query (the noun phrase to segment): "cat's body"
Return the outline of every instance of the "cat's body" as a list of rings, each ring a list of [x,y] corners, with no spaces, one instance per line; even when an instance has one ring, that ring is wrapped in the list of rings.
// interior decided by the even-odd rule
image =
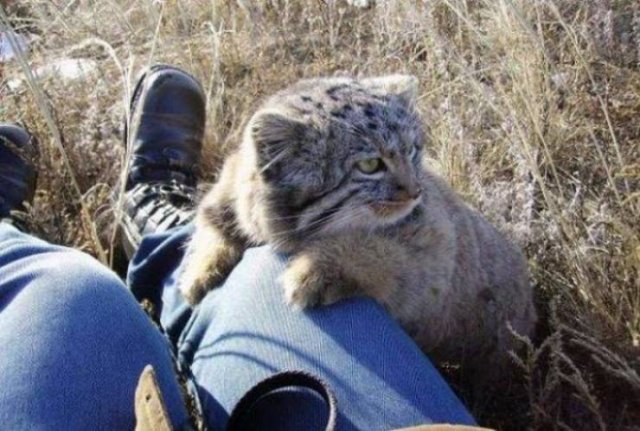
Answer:
[[[344,78],[305,80],[272,97],[251,119],[240,148],[228,158],[217,183],[200,204],[196,218],[196,230],[189,247],[187,264],[181,279],[181,289],[191,303],[197,303],[208,290],[223,280],[249,245],[268,243],[293,255],[282,281],[287,302],[300,307],[331,303],[353,295],[367,295],[382,303],[424,350],[440,360],[503,358],[511,343],[506,324],[523,334],[530,334],[536,318],[523,255],[476,212],[465,205],[447,185],[424,167],[421,152],[424,137],[414,107],[415,79],[404,75],[358,81]]]

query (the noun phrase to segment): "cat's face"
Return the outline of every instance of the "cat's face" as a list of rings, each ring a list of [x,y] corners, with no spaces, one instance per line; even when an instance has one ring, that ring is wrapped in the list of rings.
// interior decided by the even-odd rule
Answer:
[[[276,96],[253,118],[250,127],[252,144],[256,151],[257,166],[266,186],[264,200],[272,219],[271,227],[275,232],[294,237],[308,237],[354,228],[373,229],[395,223],[408,216],[423,199],[420,180],[423,133],[412,103],[415,98],[415,79],[406,75],[359,81],[341,79],[323,79],[304,81]]]

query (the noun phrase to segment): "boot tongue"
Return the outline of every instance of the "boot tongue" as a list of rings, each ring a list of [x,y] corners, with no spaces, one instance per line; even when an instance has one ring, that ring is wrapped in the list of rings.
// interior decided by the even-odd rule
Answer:
[[[175,116],[162,116],[171,118],[171,127],[168,127],[166,122],[162,125],[157,115],[146,116],[138,131],[138,137],[133,144],[133,152],[127,184],[127,191],[135,184],[141,182],[169,180],[183,181],[190,186],[196,185],[198,175],[197,168],[202,143],[202,130],[193,129],[193,125],[181,121],[181,117]]]

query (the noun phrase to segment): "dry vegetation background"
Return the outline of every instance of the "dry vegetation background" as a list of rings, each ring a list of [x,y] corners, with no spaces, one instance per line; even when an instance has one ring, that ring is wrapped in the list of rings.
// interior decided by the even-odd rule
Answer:
[[[421,81],[419,105],[430,134],[429,161],[471,204],[476,206],[526,251],[538,297],[541,322],[535,340],[522,340],[523,349],[514,359],[516,374],[492,393],[474,395],[456,381],[456,370],[444,370],[482,424],[508,429],[639,430],[640,418],[640,3],[636,0],[379,0],[375,7],[360,9],[338,0],[205,1],[149,0],[57,1],[26,0],[4,3],[3,25],[9,24],[18,32],[32,35],[31,50],[25,61],[34,67],[62,58],[86,58],[97,62],[97,72],[77,81],[43,78],[10,90],[8,81],[24,76],[20,60],[0,65],[0,119],[25,122],[40,138],[42,149],[40,186],[32,213],[38,232],[49,240],[81,248],[109,263],[111,234],[103,232],[113,217],[108,195],[117,188],[124,153],[121,140],[126,103],[137,72],[148,63],[167,62],[184,67],[202,80],[207,96],[208,109],[206,178],[212,181],[224,155],[236,144],[244,123],[260,98],[302,77],[339,74],[370,75],[399,72],[414,73]]]

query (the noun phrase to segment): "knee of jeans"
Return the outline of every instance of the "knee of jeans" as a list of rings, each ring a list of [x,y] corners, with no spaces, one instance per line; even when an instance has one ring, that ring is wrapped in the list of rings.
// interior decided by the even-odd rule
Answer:
[[[95,307],[97,312],[107,309],[114,311],[120,309],[124,303],[132,302],[133,298],[117,275],[90,256],[75,250],[66,250],[47,253],[39,258],[35,256],[32,277],[33,285],[31,290],[33,294],[40,298],[39,303],[47,302],[55,304],[64,304],[65,310],[77,306],[86,307]]]

